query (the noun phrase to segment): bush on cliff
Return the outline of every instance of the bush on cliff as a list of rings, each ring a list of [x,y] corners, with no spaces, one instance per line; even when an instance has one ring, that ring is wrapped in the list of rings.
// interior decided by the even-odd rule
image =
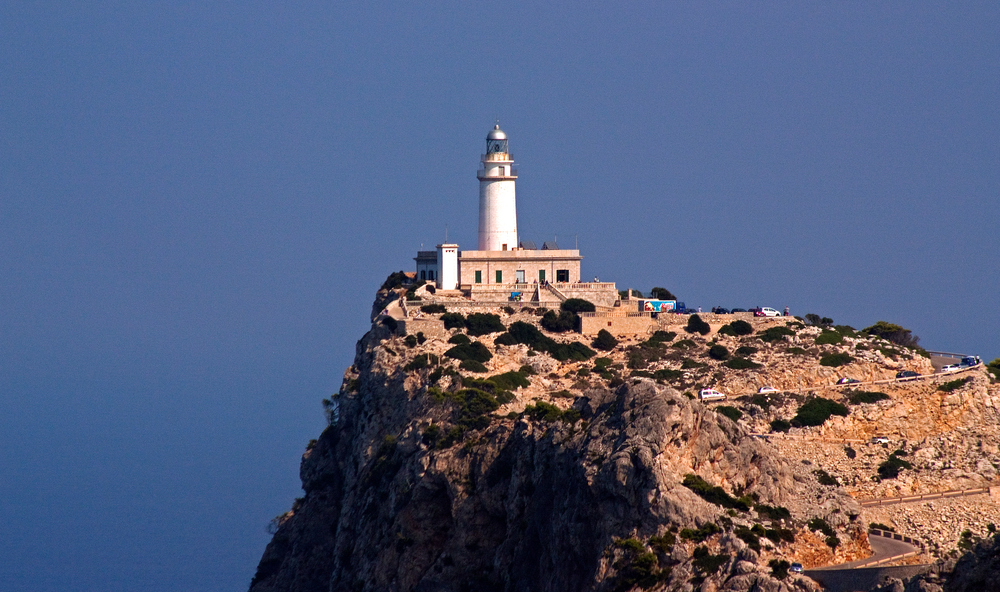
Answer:
[[[448,312],[444,305],[440,304],[429,304],[420,307],[421,313],[430,314],[442,314]]]
[[[964,386],[973,380],[972,377],[967,377],[965,378],[959,379],[947,382],[938,387],[938,390],[944,392],[951,392],[960,388]]]
[[[570,298],[560,303],[560,310],[566,312],[578,313],[583,312],[594,312],[596,309],[594,304],[586,300],[578,298]]]
[[[386,290],[390,290],[401,287],[405,283],[409,281],[409,279],[403,270],[390,273],[379,289],[381,291]]]
[[[445,356],[461,361],[472,360],[482,363],[489,361],[493,356],[490,352],[481,342],[474,342],[470,343],[456,345],[445,352]]]
[[[895,344],[910,348],[917,348],[920,340],[919,337],[912,335],[911,331],[900,326],[883,321],[878,321],[877,323],[862,330],[863,334],[884,339]]]
[[[466,318],[464,323],[469,335],[478,336],[501,332],[506,330],[498,315],[486,313],[471,313]]]
[[[721,327],[718,331],[719,334],[727,335],[735,337],[749,335],[753,333],[753,327],[749,322],[742,320],[737,320]]]
[[[724,365],[732,369],[740,370],[745,369],[758,369],[763,366],[748,359],[736,357],[726,361]]]
[[[537,328],[528,323],[517,321],[508,328],[508,332],[515,342],[527,345],[534,350],[548,353],[558,361],[584,361],[596,355],[594,351],[579,342],[559,343],[541,333]]]
[[[837,367],[849,364],[854,361],[853,357],[849,354],[844,352],[834,353],[823,355],[818,363],[822,366],[833,367]]]
[[[824,330],[820,334],[813,342],[817,345],[835,345],[840,343],[843,341],[843,337],[840,332]]]
[[[455,328],[465,328],[465,317],[460,313],[446,313],[441,316],[441,320],[444,324],[444,329],[449,330]]]
[[[710,326],[706,322],[702,320],[700,316],[696,314],[692,314],[689,318],[686,326],[685,331],[689,333],[698,333],[702,335],[707,335],[711,330]]]
[[[575,330],[578,326],[580,318],[576,313],[564,310],[559,312],[558,314],[554,311],[549,311],[544,314],[540,320],[540,325],[547,331],[557,333],[561,333]]]
[[[894,479],[898,477],[900,469],[912,469],[912,465],[905,460],[898,457],[898,451],[891,454],[888,459],[879,465],[877,469],[877,474],[880,479]]]
[[[661,287],[653,287],[650,292],[651,297],[660,300],[675,300],[677,299],[675,295],[665,288]]]
[[[871,404],[890,399],[890,398],[887,394],[880,392],[859,391],[848,393],[848,399],[850,403],[855,405],[860,404]]]
[[[786,336],[794,336],[795,332],[790,328],[783,326],[774,326],[776,327],[771,327],[758,334],[758,338],[768,343],[780,341],[783,341]]]
[[[794,426],[817,426],[822,425],[831,415],[846,416],[849,414],[849,409],[845,406],[832,400],[820,397],[815,397],[806,401],[799,409],[797,413],[790,423]]]
[[[722,361],[727,359],[730,354],[729,350],[724,346],[720,344],[716,344],[711,347],[708,352],[709,356],[713,359]]]
[[[744,512],[750,509],[749,501],[744,498],[734,498],[727,493],[720,487],[712,485],[696,475],[692,474],[686,474],[683,480],[682,484],[699,496],[709,502],[722,507],[739,510]]]
[[[601,329],[592,343],[592,347],[604,351],[611,351],[618,345],[618,341],[611,333],[604,329]]]

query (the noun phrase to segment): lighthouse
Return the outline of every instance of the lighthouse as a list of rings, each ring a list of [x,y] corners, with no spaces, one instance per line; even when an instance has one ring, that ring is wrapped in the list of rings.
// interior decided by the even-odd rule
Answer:
[[[518,245],[515,190],[516,172],[513,168],[513,160],[508,150],[508,137],[497,124],[488,134],[486,140],[486,153],[481,156],[481,166],[477,174],[480,183],[479,204],[478,251],[504,251],[516,249]]]

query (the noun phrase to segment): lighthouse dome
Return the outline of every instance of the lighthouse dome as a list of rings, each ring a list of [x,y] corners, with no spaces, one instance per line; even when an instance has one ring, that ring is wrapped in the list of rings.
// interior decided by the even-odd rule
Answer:
[[[507,138],[506,134],[500,129],[499,124],[496,124],[493,129],[489,132],[487,136],[487,140],[506,140]]]

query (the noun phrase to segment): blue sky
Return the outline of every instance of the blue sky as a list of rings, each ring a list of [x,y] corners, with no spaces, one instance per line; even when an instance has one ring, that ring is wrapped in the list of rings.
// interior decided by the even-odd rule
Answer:
[[[859,328],[884,319],[910,327],[927,348],[998,357],[998,240],[1000,10],[994,3],[852,3],[544,4],[402,3],[384,6],[244,2],[192,3],[8,3],[0,9],[0,439],[0,503],[9,533],[0,544],[0,587],[12,590],[238,590],[246,587],[267,539],[266,524],[298,495],[297,458],[324,425],[319,400],[335,391],[365,329],[373,292],[391,270],[412,268],[415,251],[448,237],[464,246],[475,245],[478,187],[475,175],[486,132],[499,117],[519,166],[519,229],[524,239],[580,245],[584,274],[640,289],[663,284],[693,306],[789,306],[795,314],[814,312]]]

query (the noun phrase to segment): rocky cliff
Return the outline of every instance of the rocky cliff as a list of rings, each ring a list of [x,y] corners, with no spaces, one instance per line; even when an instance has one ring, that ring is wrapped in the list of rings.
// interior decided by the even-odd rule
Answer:
[[[409,336],[397,322],[377,320],[357,345],[356,357],[338,394],[327,404],[331,424],[304,455],[300,475],[305,493],[281,519],[252,580],[251,591],[388,590],[735,590],[814,590],[812,580],[786,572],[788,560],[817,565],[858,559],[869,554],[861,509],[844,488],[823,484],[811,462],[752,435],[783,409],[746,400],[728,410],[706,405],[690,396],[698,387],[717,384],[749,389],[770,381],[788,389],[831,374],[811,357],[796,342],[816,337],[802,326],[774,337],[673,335],[626,340],[597,357],[582,335],[541,331],[536,313],[510,310],[489,310],[501,324],[446,329],[438,314],[426,314],[418,325],[437,329]],[[854,368],[865,377],[882,378],[901,364],[864,349]],[[708,355],[708,346],[720,343],[758,361],[755,368],[732,369]],[[382,294],[372,311],[383,310],[391,295]],[[911,365],[927,364],[920,357],[911,357]]]

